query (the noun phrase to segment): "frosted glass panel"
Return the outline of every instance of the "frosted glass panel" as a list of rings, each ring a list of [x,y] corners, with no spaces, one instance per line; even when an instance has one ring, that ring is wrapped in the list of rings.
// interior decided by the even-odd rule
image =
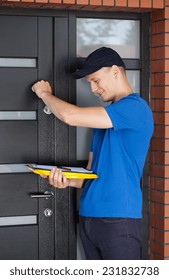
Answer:
[[[0,173],[29,173],[31,172],[25,164],[0,164]]]
[[[86,80],[86,78],[81,79],[77,80],[77,105],[82,107],[89,106],[104,106],[109,104],[103,102],[91,92],[90,85]],[[76,130],[77,131],[76,136],[76,156],[77,160],[87,160],[88,158],[89,152],[92,136],[92,129],[88,128],[77,127]],[[126,73],[129,82],[134,92],[140,93],[140,71],[127,70]]]
[[[9,226],[18,225],[22,225],[37,224],[37,216],[35,215],[31,215],[33,216],[21,216],[5,217],[0,217],[0,226]]]
[[[6,111],[4,112],[0,111],[0,120],[36,120],[36,111],[27,112],[25,111],[26,112],[18,111]]]
[[[26,58],[0,58],[0,67],[28,67],[35,68],[36,66],[36,59]]]
[[[77,56],[86,57],[90,53],[96,49],[100,47],[105,46],[110,47],[114,49],[124,58],[140,58],[140,20],[125,20],[105,19],[77,18]]]
[[[99,97],[93,96],[95,95],[91,92],[90,85],[86,80],[85,78],[84,78],[77,81],[77,105],[81,107],[94,106],[104,106],[108,103],[103,103]],[[78,127],[76,128],[77,132],[76,135],[77,139],[76,144],[77,142],[76,150],[77,160],[87,160],[88,158],[89,152],[92,136],[92,129],[88,128]]]
[[[138,93],[140,93],[140,71],[138,70],[127,70],[126,72],[127,78],[133,90],[133,92]]]

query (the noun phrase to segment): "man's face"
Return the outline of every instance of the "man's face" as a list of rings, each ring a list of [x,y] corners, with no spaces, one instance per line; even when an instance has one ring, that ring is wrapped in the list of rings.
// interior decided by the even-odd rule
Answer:
[[[115,97],[115,89],[116,83],[115,85],[115,80],[112,67],[104,67],[99,70],[91,74],[86,77],[88,82],[89,82],[91,87],[91,91],[97,96],[101,98],[103,102],[113,101]]]

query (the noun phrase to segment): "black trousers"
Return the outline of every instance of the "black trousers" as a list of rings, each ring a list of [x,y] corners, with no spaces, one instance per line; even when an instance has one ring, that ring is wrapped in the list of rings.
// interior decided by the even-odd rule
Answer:
[[[91,260],[140,260],[141,230],[141,219],[121,218],[97,218],[85,217],[79,216],[80,228],[80,236],[86,257],[86,259]]]

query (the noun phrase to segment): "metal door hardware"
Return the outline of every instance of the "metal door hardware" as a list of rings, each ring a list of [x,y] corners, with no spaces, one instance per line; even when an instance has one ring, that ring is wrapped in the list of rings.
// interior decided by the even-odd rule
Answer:
[[[43,110],[45,114],[50,115],[48,114],[52,114],[51,110],[46,106],[45,106]]]
[[[53,215],[53,211],[49,208],[46,208],[44,211],[44,215],[47,217],[49,217]]]
[[[54,193],[51,191],[46,191],[43,193],[34,193],[30,194],[30,197],[33,198],[44,198],[48,199],[52,197],[53,195],[54,197]]]

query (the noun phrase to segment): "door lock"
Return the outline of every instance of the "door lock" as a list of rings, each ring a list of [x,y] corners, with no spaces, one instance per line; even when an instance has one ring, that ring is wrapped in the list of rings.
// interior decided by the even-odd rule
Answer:
[[[49,217],[53,215],[53,211],[49,208],[46,208],[44,211],[44,215],[47,217]]]

